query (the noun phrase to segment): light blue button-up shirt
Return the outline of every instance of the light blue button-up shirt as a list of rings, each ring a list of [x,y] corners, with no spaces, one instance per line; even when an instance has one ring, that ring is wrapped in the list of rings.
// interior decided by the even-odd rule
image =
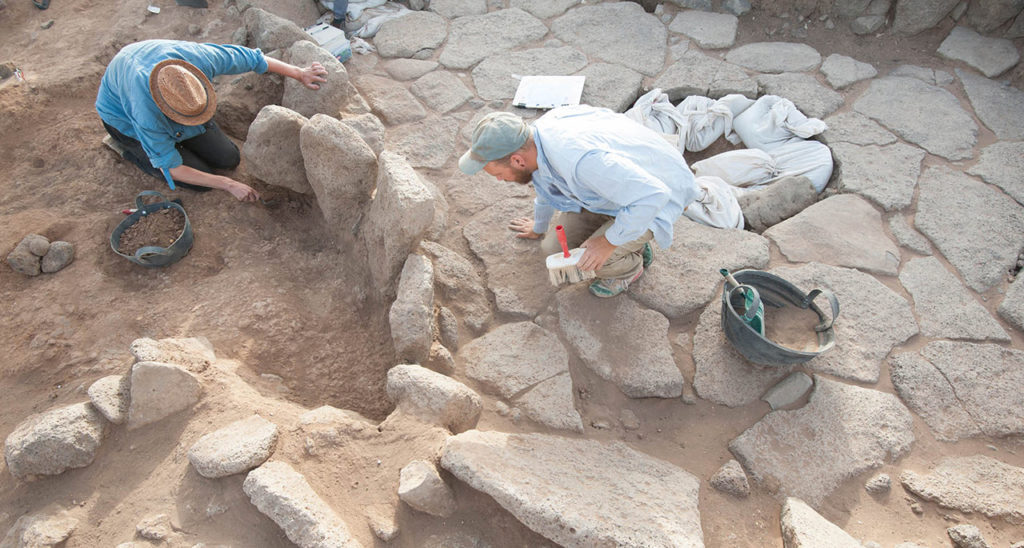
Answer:
[[[586,106],[555,108],[537,120],[532,127],[538,154],[538,169],[531,175],[535,191],[534,232],[545,233],[555,210],[577,212],[582,209],[615,217],[615,221],[605,234],[610,244],[619,245],[638,239],[649,228],[660,246],[667,249],[672,243],[672,225],[687,206],[699,196],[699,189],[681,153],[656,132],[610,110]]]
[[[168,169],[182,165],[182,159],[175,147],[176,143],[205,133],[204,126],[187,126],[176,123],[162,113],[150,94],[149,75],[155,65],[166,59],[182,59],[196,66],[212,80],[217,75],[251,72],[265,73],[269,67],[261,51],[235,45],[201,44],[183,41],[161,40],[149,40],[127,45],[111,60],[102,79],[96,102],[96,108],[102,120],[122,133],[139,141],[155,168]]]

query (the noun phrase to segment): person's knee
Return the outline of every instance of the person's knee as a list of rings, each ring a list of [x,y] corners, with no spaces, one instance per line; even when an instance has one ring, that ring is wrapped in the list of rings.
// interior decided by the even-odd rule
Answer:
[[[241,161],[240,153],[238,148],[232,144],[230,147],[225,147],[224,150],[220,151],[216,158],[209,162],[211,166],[217,169],[230,170],[237,168]]]

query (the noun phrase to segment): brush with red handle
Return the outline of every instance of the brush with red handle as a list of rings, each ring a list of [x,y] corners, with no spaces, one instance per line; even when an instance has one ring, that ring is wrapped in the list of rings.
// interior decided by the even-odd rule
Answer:
[[[563,225],[559,225],[554,228],[563,252],[550,255],[545,259],[551,283],[556,286],[566,282],[573,283],[594,278],[596,272],[580,270],[577,266],[585,250],[580,248],[569,249]]]

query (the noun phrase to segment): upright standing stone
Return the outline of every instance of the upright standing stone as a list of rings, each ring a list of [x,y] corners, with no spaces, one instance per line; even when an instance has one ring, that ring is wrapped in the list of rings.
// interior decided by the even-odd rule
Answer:
[[[128,414],[128,429],[134,429],[155,422],[174,414],[191,408],[200,398],[202,390],[198,380],[185,369],[176,365],[157,362],[138,362],[131,367],[130,404]]]
[[[785,548],[815,548],[819,547],[840,548],[862,548],[861,543],[840,528],[823,517],[798,498],[788,497],[783,506],[781,516],[781,522],[783,538]]]
[[[309,41],[300,41],[288,48],[288,59],[291,64],[304,68],[315,62],[320,63],[327,72],[325,82],[320,82],[317,89],[311,89],[295,79],[287,78],[284,83],[282,105],[308,118],[318,114],[325,114],[336,118],[344,107],[346,107],[355,91],[349,81],[348,72],[342,63],[328,51]]]
[[[425,363],[431,347],[433,318],[433,268],[429,260],[422,255],[412,254],[405,261],[398,287],[397,296],[389,311],[390,329],[396,352],[399,358],[412,363]]]
[[[300,146],[300,133],[302,128],[308,121],[306,117],[287,108],[275,105],[267,105],[260,112],[250,127],[248,135],[242,148],[242,154],[245,159],[247,171],[256,177],[272,185],[281,186],[300,193],[312,194],[313,190],[307,180],[305,166]]]
[[[896,7],[892,27],[895,32],[904,34],[913,35],[933,27],[955,8],[961,0],[896,0]]]
[[[391,368],[388,372],[386,389],[389,399],[396,403],[397,410],[408,413],[423,420],[439,424],[456,433],[475,427],[479,418],[482,406],[480,397],[465,385],[446,376],[416,365],[402,364]]]
[[[453,492],[444,482],[433,464],[419,459],[410,463],[401,469],[398,495],[401,500],[416,510],[444,518],[450,517],[458,507]]]

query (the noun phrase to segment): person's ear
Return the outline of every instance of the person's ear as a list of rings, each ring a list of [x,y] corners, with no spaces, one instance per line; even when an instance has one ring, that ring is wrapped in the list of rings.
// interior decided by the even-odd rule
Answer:
[[[510,156],[510,164],[513,168],[518,169],[525,169],[526,165],[525,158],[521,154],[515,153]]]

